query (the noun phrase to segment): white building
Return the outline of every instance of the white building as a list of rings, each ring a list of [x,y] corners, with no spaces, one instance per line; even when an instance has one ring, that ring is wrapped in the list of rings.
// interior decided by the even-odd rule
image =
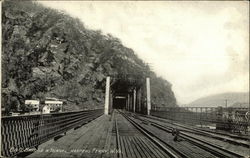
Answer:
[[[62,103],[62,101],[54,100],[46,100],[45,103],[45,105],[43,109],[46,110],[47,110],[47,107],[49,109],[49,113],[52,112],[62,112],[63,101]]]

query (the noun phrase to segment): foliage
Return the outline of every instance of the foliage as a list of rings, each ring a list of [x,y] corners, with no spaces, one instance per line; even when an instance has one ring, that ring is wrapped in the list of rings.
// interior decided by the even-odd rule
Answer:
[[[154,104],[162,104],[167,105],[169,103],[174,104],[176,103],[174,95],[171,89],[171,85],[166,81],[157,77],[142,60],[137,57],[133,50],[125,47],[118,38],[114,37],[110,34],[104,35],[99,31],[87,30],[79,19],[72,18],[64,13],[51,9],[46,8],[34,2],[28,1],[24,2],[12,1],[4,1],[2,5],[2,43],[3,47],[2,60],[2,86],[3,90],[2,95],[4,98],[2,103],[9,110],[16,108],[12,106],[19,106],[23,104],[25,99],[41,99],[47,97],[54,97],[67,100],[73,107],[77,106],[80,108],[88,108],[91,106],[103,106],[104,101],[105,79],[107,75],[129,81],[133,79],[123,76],[131,76],[137,79],[134,85],[140,85],[144,84],[146,76],[150,76],[153,84],[152,89],[152,96]],[[16,101],[11,101],[14,97]],[[117,81],[115,78],[112,83]]]
[[[20,106],[20,110],[23,112],[30,112],[31,111],[33,107],[31,105],[21,104]]]

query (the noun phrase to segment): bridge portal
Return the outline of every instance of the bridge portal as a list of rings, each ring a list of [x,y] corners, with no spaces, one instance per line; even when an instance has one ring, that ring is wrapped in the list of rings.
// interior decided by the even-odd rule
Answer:
[[[149,78],[136,78],[133,76],[124,76],[120,77],[107,77],[106,84],[105,105],[105,113],[106,115],[112,111],[112,109],[124,109],[128,111],[147,114],[150,115],[151,106],[150,95],[150,85]]]

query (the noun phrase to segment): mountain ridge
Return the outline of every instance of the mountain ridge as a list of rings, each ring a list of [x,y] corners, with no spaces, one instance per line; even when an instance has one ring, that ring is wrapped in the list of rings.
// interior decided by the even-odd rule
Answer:
[[[229,107],[232,106],[236,103],[240,103],[242,104],[249,103],[249,92],[226,92],[224,93],[220,93],[211,95],[197,99],[187,104],[184,105],[187,106],[198,106],[203,107],[201,106],[214,107],[221,106],[225,107],[227,103],[228,108]]]

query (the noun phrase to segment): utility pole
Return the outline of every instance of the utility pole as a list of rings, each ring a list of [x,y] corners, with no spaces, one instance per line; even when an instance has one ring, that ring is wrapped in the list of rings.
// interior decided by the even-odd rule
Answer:
[[[147,115],[150,115],[151,105],[150,90],[150,79],[148,76],[146,79],[146,90],[147,94],[146,92],[147,96]]]
[[[228,100],[226,98],[225,102],[225,106],[227,109],[227,102]]]

